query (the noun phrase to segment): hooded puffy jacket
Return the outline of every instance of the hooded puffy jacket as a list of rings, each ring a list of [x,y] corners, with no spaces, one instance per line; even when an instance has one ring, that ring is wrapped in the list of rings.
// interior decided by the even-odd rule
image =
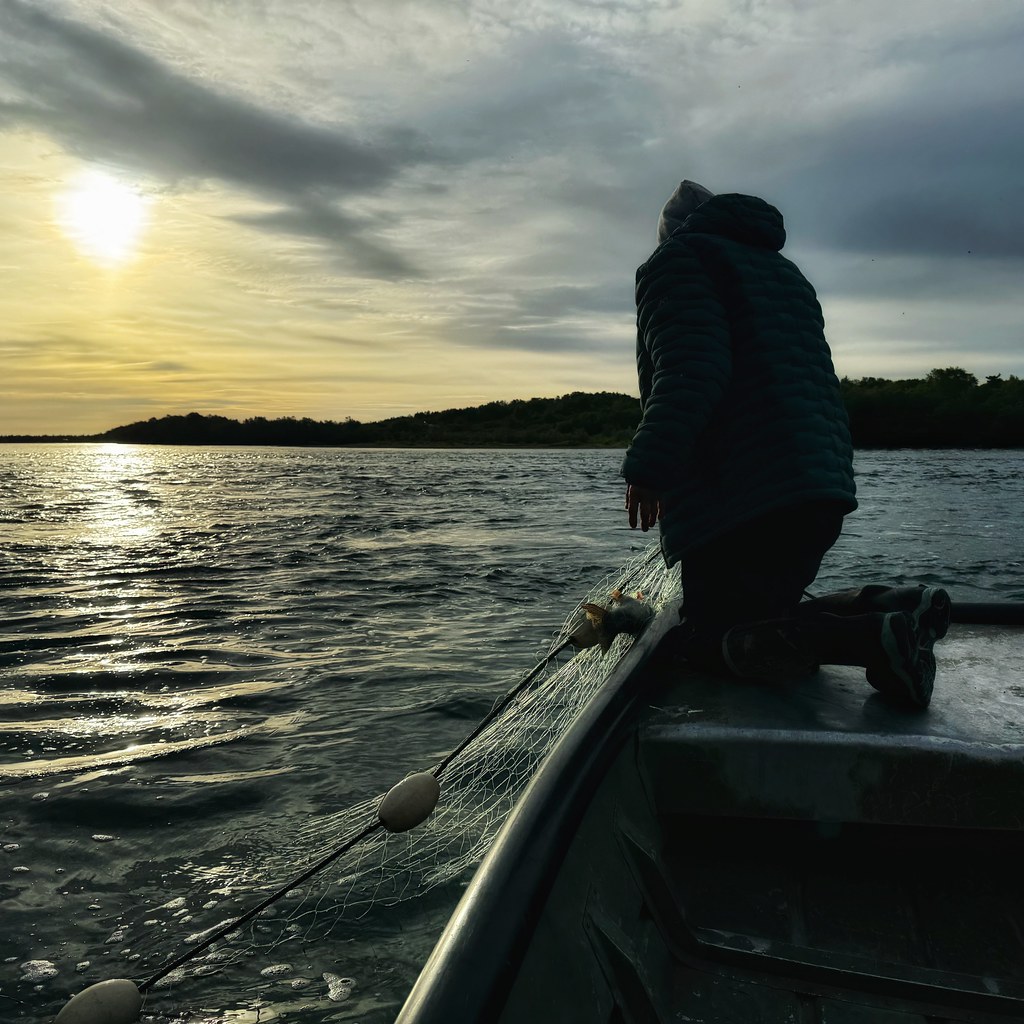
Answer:
[[[794,264],[779,253],[786,239],[780,211],[757,197],[725,193],[703,202],[636,272],[637,362],[643,416],[623,462],[622,473],[628,483],[652,488],[664,497],[661,546],[669,566],[713,538],[768,513],[809,501],[834,501],[844,514],[857,508],[848,422],[824,332],[824,322],[814,289]]]

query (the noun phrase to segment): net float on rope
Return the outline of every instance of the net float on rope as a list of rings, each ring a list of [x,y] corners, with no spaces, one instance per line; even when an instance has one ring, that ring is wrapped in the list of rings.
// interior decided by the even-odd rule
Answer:
[[[109,979],[88,987],[74,996],[61,1010],[56,1017],[54,1024],[134,1024],[139,1018],[142,1006],[142,995],[136,984],[127,979]]]
[[[435,808],[440,794],[440,784],[433,774],[426,772],[419,772],[411,775],[394,785],[383,797],[378,808],[378,817],[382,825],[390,832],[399,833],[407,831],[422,823]]]

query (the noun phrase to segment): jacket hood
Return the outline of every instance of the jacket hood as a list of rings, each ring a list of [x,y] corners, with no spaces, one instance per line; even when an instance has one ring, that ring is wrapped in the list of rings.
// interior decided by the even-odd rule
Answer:
[[[721,194],[712,197],[695,209],[683,223],[681,230],[688,232],[720,235],[742,243],[766,248],[777,251],[785,245],[786,234],[782,215],[778,209],[757,197],[740,194]]]
[[[666,202],[660,214],[658,226],[658,244],[663,243],[675,230],[679,229],[689,216],[702,204],[713,197],[713,193],[698,183],[688,180],[683,180]]]

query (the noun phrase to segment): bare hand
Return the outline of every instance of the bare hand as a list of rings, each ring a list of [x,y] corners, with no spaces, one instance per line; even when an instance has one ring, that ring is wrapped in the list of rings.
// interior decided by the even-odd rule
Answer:
[[[628,512],[630,528],[635,529],[638,524],[645,533],[661,518],[663,512],[661,501],[657,493],[651,489],[633,485],[627,485],[625,507]]]

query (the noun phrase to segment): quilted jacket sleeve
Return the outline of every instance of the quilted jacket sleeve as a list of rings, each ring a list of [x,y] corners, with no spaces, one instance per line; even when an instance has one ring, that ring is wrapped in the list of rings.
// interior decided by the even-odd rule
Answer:
[[[637,273],[637,356],[643,416],[623,462],[622,473],[628,483],[665,491],[684,474],[690,460],[696,439],[709,422],[729,382],[733,370],[728,316],[714,283],[693,248],[687,241],[674,239],[659,249]]]

